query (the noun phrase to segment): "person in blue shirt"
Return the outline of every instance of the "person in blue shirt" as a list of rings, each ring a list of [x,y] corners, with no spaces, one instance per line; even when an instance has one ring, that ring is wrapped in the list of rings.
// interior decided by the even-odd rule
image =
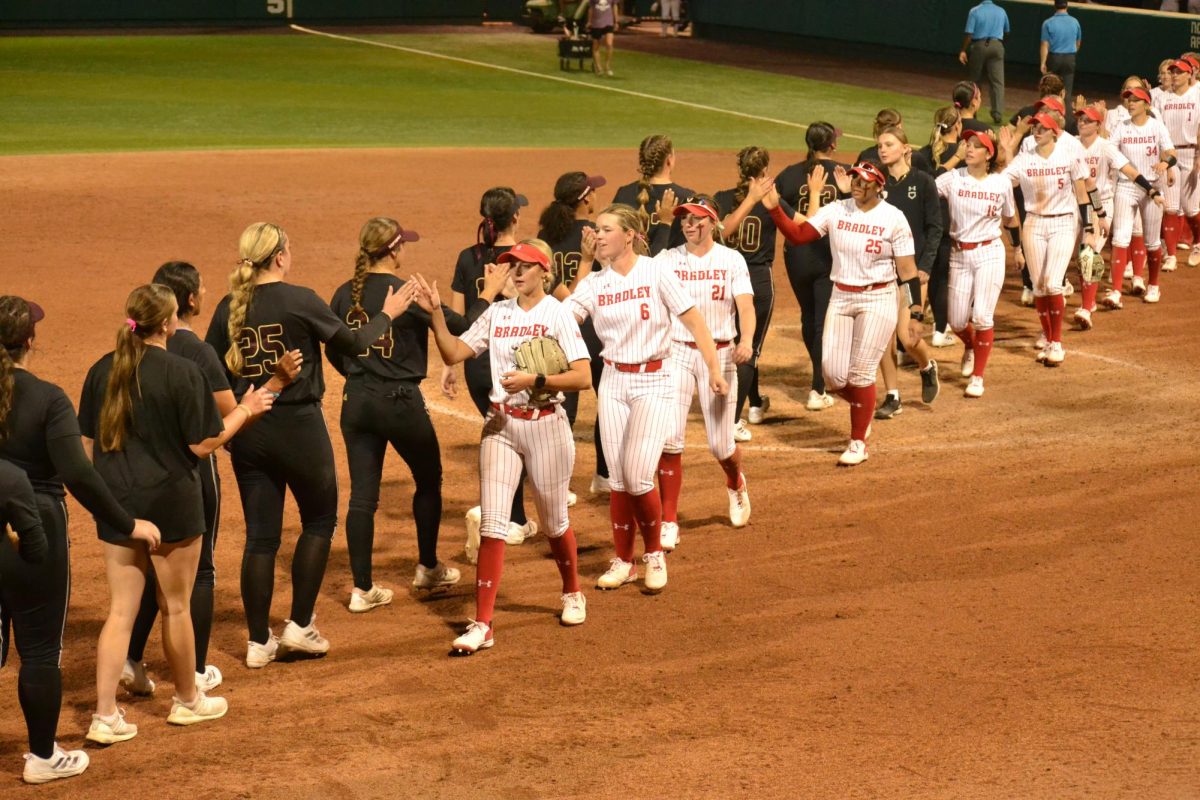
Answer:
[[[1003,119],[1004,99],[1004,40],[1010,29],[1008,14],[991,0],[984,0],[973,7],[968,15],[963,43],[959,56],[960,63],[968,67],[970,80],[977,85],[983,85],[983,78],[986,72],[992,120],[998,124]]]
[[[1053,73],[1062,78],[1065,88],[1065,95],[1068,101],[1073,97],[1076,55],[1081,44],[1082,36],[1080,23],[1067,13],[1068,0],[1055,0],[1055,13],[1043,23],[1041,30],[1040,55],[1040,69],[1042,74]]]

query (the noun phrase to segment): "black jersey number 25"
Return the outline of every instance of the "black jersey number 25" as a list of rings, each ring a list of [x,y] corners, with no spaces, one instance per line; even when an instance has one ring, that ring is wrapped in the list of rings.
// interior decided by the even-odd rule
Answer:
[[[238,345],[243,357],[244,365],[240,376],[249,379],[273,374],[276,363],[286,354],[286,347],[282,341],[283,325],[278,323],[258,326],[257,328],[242,327],[238,339]]]

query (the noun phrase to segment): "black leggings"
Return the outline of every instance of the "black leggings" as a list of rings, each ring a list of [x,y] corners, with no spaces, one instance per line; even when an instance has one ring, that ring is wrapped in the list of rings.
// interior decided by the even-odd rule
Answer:
[[[302,530],[293,555],[291,620],[301,626],[309,626],[323,577],[337,518],[338,489],[331,441],[319,402],[300,405],[278,405],[232,440],[231,455],[246,523],[246,541],[242,564],[241,591],[251,641],[264,644],[268,641],[276,555],[281,544],[285,492],[290,489],[300,512]]]
[[[386,451],[389,443],[408,466],[415,483],[412,510],[416,528],[420,563],[430,569],[437,565],[437,546],[442,505],[442,469],[439,443],[418,383],[414,381],[385,384],[352,379],[347,381],[340,423],[348,455],[351,489],[346,525],[350,563],[355,586],[365,591],[372,587],[372,557],[375,521]]]
[[[467,373],[466,377],[469,394],[476,407],[485,419],[488,415],[491,402],[488,396],[491,388],[490,383],[485,386],[478,379],[473,380],[471,374]],[[523,503],[523,487],[526,475],[526,471],[522,468],[521,477],[516,487],[511,507],[510,522],[523,526],[528,522]]]
[[[822,368],[822,335],[833,286],[830,278],[831,258],[824,243],[816,243],[787,249],[786,267],[790,284],[800,306],[802,336],[812,364],[812,389],[822,394],[826,391]],[[823,246],[827,252],[819,252]]]
[[[42,758],[49,758],[53,753],[62,697],[61,658],[62,642],[70,593],[69,544],[66,507],[62,498],[39,493],[35,496],[48,544],[46,557],[42,564],[28,564],[21,560],[14,548],[5,543],[0,543],[0,648],[0,665],[7,659],[9,627],[15,631],[16,648],[21,660],[18,682],[18,695],[27,726],[30,752]]]
[[[747,398],[752,406],[761,406],[762,400],[759,390],[759,377],[758,362],[773,314],[774,298],[773,277],[771,269],[760,267],[751,272],[751,280],[754,296],[753,300],[756,320],[755,333],[752,340],[753,355],[750,361],[737,366],[738,387],[735,419],[741,419]],[[739,323],[739,341],[741,336]]]
[[[948,237],[944,237],[939,246],[932,268],[927,288],[929,300],[933,313],[936,331],[945,332],[948,328],[948,293],[949,265],[951,244]]]
[[[205,672],[213,615],[215,579],[215,552],[220,516],[220,486],[215,453],[207,459],[201,461],[198,468],[203,496],[206,527],[203,537],[196,578],[190,602],[190,609],[195,641],[196,673]],[[152,565],[146,576],[146,584],[138,613],[133,625],[127,659],[137,662],[142,661],[146,644],[159,610],[155,575]]]

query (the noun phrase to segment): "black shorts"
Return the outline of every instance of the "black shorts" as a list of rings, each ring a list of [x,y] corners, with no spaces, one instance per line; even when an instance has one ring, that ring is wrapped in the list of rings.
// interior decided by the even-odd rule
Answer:
[[[601,28],[590,28],[590,34],[593,39],[598,40],[602,39],[606,35],[611,34],[615,31],[613,26],[608,26]]]

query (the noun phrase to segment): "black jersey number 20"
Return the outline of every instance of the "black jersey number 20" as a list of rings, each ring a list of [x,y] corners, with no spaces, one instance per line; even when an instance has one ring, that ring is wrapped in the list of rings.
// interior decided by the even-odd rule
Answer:
[[[272,374],[277,363],[286,353],[286,347],[282,341],[283,325],[277,323],[258,326],[258,328],[242,327],[238,339],[238,346],[242,354],[244,362],[241,376],[248,379],[261,377]]]

